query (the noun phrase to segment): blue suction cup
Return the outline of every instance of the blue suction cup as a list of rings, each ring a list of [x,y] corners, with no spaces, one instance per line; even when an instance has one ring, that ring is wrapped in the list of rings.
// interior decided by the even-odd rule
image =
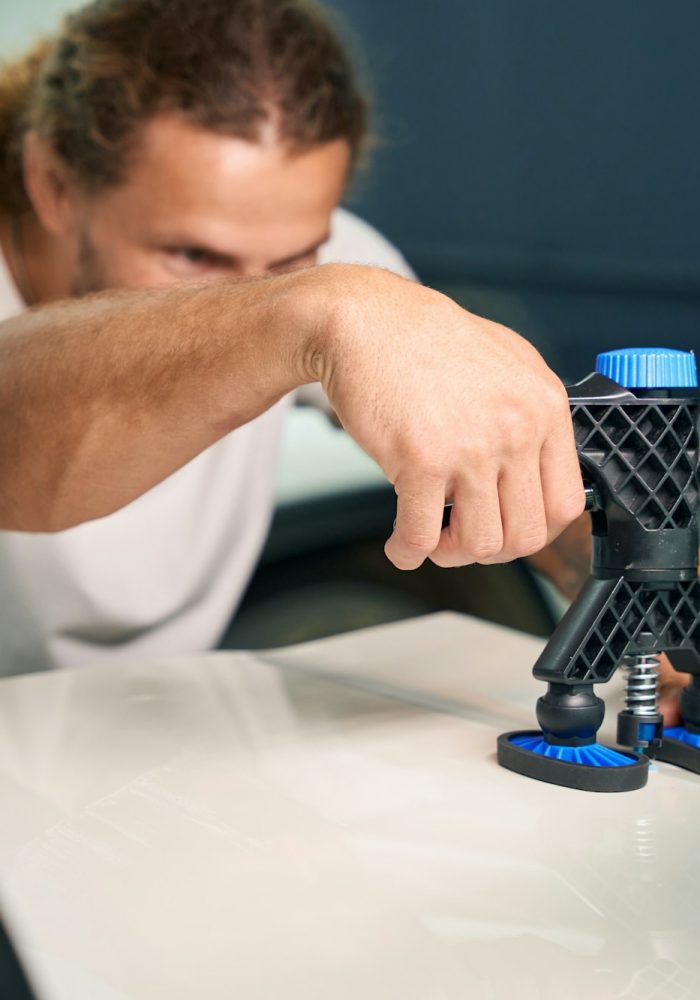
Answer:
[[[695,748],[700,748],[700,734],[695,733],[688,731],[684,726],[668,727],[663,730],[663,734],[664,740],[671,739],[687,744]]]
[[[580,764],[592,767],[618,767],[629,766],[637,762],[639,758],[635,755],[629,755],[612,749],[597,743],[576,747],[550,744],[543,738],[542,734],[517,734],[511,738],[511,743],[541,756],[571,763]]]
[[[575,747],[550,744],[545,740],[541,731],[522,731],[502,734],[498,739],[497,756],[499,764],[520,774],[545,782],[588,791],[606,792],[629,791],[643,787],[647,781],[649,762],[647,757],[617,751],[597,743]]]
[[[700,734],[689,731],[685,726],[666,727],[663,731],[663,740],[660,747],[655,751],[655,756],[658,760],[673,764],[696,773],[700,773]]]

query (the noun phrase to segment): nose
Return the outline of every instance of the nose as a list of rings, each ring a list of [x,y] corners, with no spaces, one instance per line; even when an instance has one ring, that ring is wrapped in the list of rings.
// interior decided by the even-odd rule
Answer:
[[[243,278],[253,278],[267,276],[270,272],[269,266],[266,263],[257,261],[240,261],[235,269],[236,276]]]

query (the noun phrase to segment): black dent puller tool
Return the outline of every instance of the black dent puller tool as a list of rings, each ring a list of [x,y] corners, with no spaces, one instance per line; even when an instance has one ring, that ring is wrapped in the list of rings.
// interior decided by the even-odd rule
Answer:
[[[548,684],[547,692],[537,701],[536,715],[541,730],[505,733],[498,738],[498,761],[502,766],[534,779],[590,791],[611,792],[637,789],[646,784],[651,755],[700,772],[700,585],[698,581],[698,421],[700,409],[695,358],[693,353],[663,349],[629,349],[599,354],[595,373],[567,389],[593,533],[593,552],[590,578],[553,633],[535,665],[533,675]],[[691,685],[681,694],[682,726],[664,731],[657,705],[658,655],[667,652],[675,669],[692,673]],[[594,685],[608,682],[619,665],[626,671],[626,709],[618,714],[617,742],[630,750],[615,750],[596,742],[604,716],[605,704],[594,692]]]

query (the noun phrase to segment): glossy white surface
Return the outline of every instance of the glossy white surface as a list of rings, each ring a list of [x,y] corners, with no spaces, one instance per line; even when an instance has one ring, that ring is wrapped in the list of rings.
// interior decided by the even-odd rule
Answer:
[[[498,732],[532,725],[534,701],[541,688],[529,675],[540,642],[455,615],[440,615],[327,640],[261,657],[222,653],[124,669],[57,673],[0,681],[0,887],[25,959],[47,1000],[275,998],[393,1000],[601,1000],[608,997],[696,998],[700,993],[698,930],[700,783],[696,777],[661,764],[646,789],[624,795],[592,795],[530,781],[497,767],[494,754]],[[610,720],[617,708],[608,694]]]

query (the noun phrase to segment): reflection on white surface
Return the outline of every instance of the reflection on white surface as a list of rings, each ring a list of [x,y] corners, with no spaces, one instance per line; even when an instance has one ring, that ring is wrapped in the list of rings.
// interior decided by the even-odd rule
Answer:
[[[0,682],[0,882],[24,955],[47,1000],[112,1000],[116,998],[336,998],[598,1000],[608,997],[696,998],[700,993],[697,905],[700,872],[695,845],[700,809],[696,777],[660,764],[645,790],[621,795],[592,795],[530,781],[496,766],[495,737],[503,729],[531,725],[539,685],[529,676],[538,641],[454,615],[437,615],[254,658],[246,654],[217,654],[116,671],[82,670]]]

